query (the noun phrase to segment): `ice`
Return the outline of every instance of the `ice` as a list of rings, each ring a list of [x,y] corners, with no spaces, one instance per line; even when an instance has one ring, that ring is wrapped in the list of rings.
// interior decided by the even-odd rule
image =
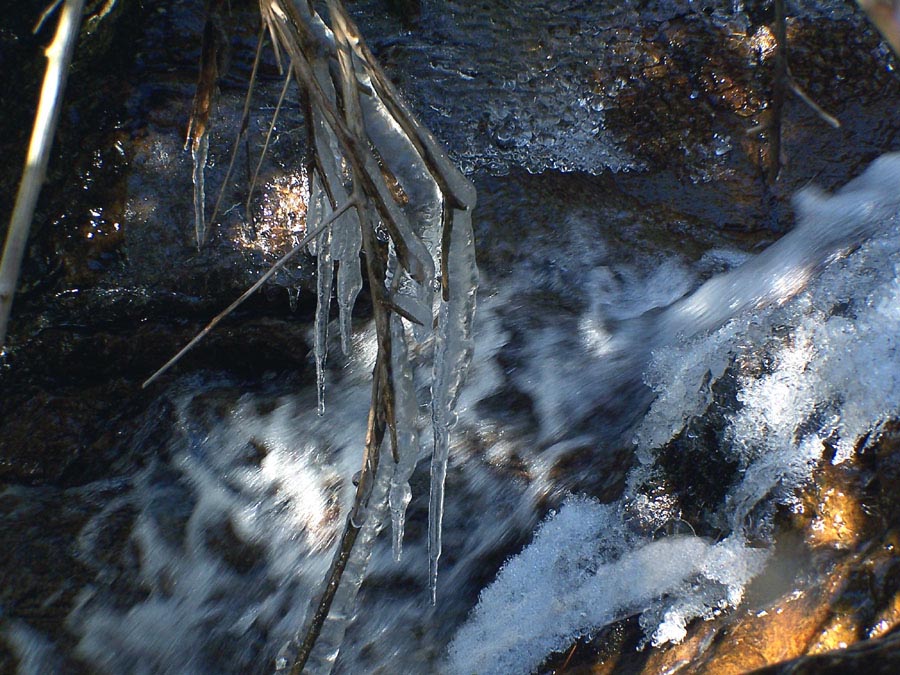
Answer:
[[[317,303],[314,328],[314,351],[316,367],[317,391],[317,407],[320,415],[325,413],[325,386],[327,350],[327,340],[334,273],[331,251],[332,228],[326,228],[315,240],[315,252],[317,260]],[[307,214],[307,229],[312,230],[332,213],[327,194],[321,185],[318,173],[314,173],[311,183],[310,198]]]
[[[205,240],[206,236],[205,207],[205,169],[207,161],[209,144],[209,133],[205,131],[192,145],[191,150],[193,164],[192,177],[194,188],[193,199],[196,243],[199,250]]]
[[[334,262],[338,262],[338,296],[343,350],[351,351],[351,310],[361,284],[358,262],[362,227],[379,226],[390,240],[391,262],[385,290],[396,308],[420,326],[412,332],[424,343],[437,323],[433,344],[433,365],[421,367],[432,371],[432,418],[434,433],[429,520],[430,584],[433,600],[436,592],[437,562],[440,555],[444,481],[447,469],[450,430],[456,419],[455,408],[473,350],[472,329],[477,282],[471,214],[475,199],[474,186],[453,166],[433,136],[418,123],[355,34],[352,22],[339,3],[328,3],[331,27],[322,22],[311,4],[293,3],[297,15],[291,18],[280,3],[268,3],[261,7],[274,39],[291,55],[298,73],[321,87],[310,86],[317,169],[312,177],[307,229],[313,228],[347,198],[348,184],[353,183],[354,199],[366,192],[367,210],[380,218],[380,223],[359,223],[354,209],[316,240],[315,250],[318,260],[318,301],[315,324],[315,352],[320,415],[324,412],[324,383],[328,325]],[[410,499],[408,482],[418,456],[415,374],[412,364],[396,361],[408,356],[404,326],[399,317],[393,317],[391,330],[397,343],[392,365],[398,406],[395,432],[398,442],[398,457],[388,496],[395,530],[395,553],[399,558],[406,507]],[[343,138],[340,144],[328,120],[329,103],[336,101],[336,89],[340,89],[352,134],[365,136],[348,143],[339,124],[334,125]],[[339,53],[341,68],[352,67],[354,82],[338,81],[328,59],[338,43],[352,51],[348,61]],[[350,579],[348,593],[361,581],[367,555],[363,548],[358,580]],[[367,510],[366,526],[378,519],[384,513]],[[336,622],[344,623],[346,611],[336,610]],[[355,118],[357,97],[364,130]],[[313,36],[299,31],[298,21],[311,30]],[[442,284],[441,299],[435,303],[436,289]],[[317,49],[300,46],[313,40]],[[435,278],[439,266],[445,279]],[[339,640],[323,651],[338,647]]]
[[[845,249],[888,227],[900,208],[900,154],[888,154],[879,158],[860,176],[830,197],[813,187],[802,191],[794,200],[799,214],[796,228],[765,250],[729,272],[713,277],[698,289],[664,311],[654,331],[647,339],[657,351],[648,381],[659,397],[637,433],[641,452],[660,445],[680,431],[686,419],[698,412],[703,402],[691,393],[709,373],[718,377],[741,342],[740,335],[759,334],[762,314],[742,313],[767,306],[771,308],[786,302],[804,288],[815,272]],[[718,328],[713,339],[691,343],[688,348],[678,344],[678,340]],[[860,329],[846,326],[827,338],[819,336],[816,341],[833,342],[847,331]],[[666,349],[658,349],[663,343],[668,345]],[[672,378],[672,371],[680,373]]]
[[[352,333],[352,311],[357,297],[362,287],[362,280],[359,255],[362,243],[361,232],[358,221],[353,218],[341,218],[333,225],[332,257],[339,262],[337,276],[337,296],[339,308],[339,320],[342,350],[345,355],[349,355],[351,351]]]
[[[682,637],[685,619],[711,613],[721,600],[740,596],[736,589],[761,568],[767,554],[747,549],[731,540],[715,543],[692,536],[669,537],[634,546],[615,507],[584,499],[572,499],[540,526],[531,545],[502,568],[496,581],[483,592],[469,622],[457,633],[449,649],[448,670],[453,673],[505,674],[534,672],[548,654],[568,647],[574,639],[631,614],[657,608],[665,618],[653,640],[661,642]],[[687,594],[693,585],[712,582],[720,591],[689,607],[670,608],[670,596]],[[736,558],[742,562],[738,568],[733,564]]]
[[[359,255],[362,244],[362,232],[357,209],[352,209],[339,218],[332,226],[331,258],[339,263],[337,277],[337,294],[342,351],[349,356],[352,336],[352,311],[357,297],[362,287],[362,280]],[[340,157],[337,140],[320,113],[314,112],[313,117],[316,145],[319,161],[325,173],[325,178],[336,208],[350,199],[343,182],[343,174],[340,168]]]
[[[663,339],[679,334],[687,336],[715,328],[746,309],[766,304],[783,302],[804,287],[813,272],[831,256],[871,235],[896,213],[900,205],[900,154],[887,154],[876,160],[865,172],[834,195],[829,196],[814,188],[808,188],[800,192],[794,200],[798,215],[798,225],[762,253],[728,273],[714,277],[689,296],[666,310],[658,332]]]
[[[307,673],[330,673],[341,647],[347,627],[348,621],[352,616],[355,606],[356,597],[363,582],[376,539],[384,525],[388,499],[394,468],[387,456],[383,456],[380,462],[367,506],[367,513],[333,600],[330,611],[304,669]]]
[[[392,360],[397,442],[397,457],[390,484],[389,501],[392,521],[393,543],[392,547],[395,560],[400,561],[401,557],[406,511],[412,495],[409,481],[418,461],[419,447],[417,428],[418,407],[416,398],[413,369],[410,361],[403,322],[398,316],[394,315],[391,319],[392,341]]]
[[[441,530],[443,515],[444,492],[450,444],[450,431],[456,421],[455,407],[473,352],[472,324],[475,310],[478,273],[475,258],[474,238],[471,222],[471,210],[454,211],[450,255],[449,284],[449,300],[441,303],[436,337],[432,391],[432,413],[434,433],[434,447],[431,466],[429,513],[429,582],[433,604],[436,600],[438,564],[441,553]]]

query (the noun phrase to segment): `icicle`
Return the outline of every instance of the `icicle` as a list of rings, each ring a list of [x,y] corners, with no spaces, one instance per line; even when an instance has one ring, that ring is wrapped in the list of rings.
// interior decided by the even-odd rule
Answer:
[[[362,233],[357,210],[353,208],[336,221],[332,227],[331,257],[335,261],[339,261],[337,276],[337,294],[339,309],[339,321],[342,349],[345,355],[349,355],[351,351],[352,328],[351,324],[352,312],[357,297],[362,287],[362,278],[360,266],[360,252],[362,245]],[[317,153],[325,174],[325,179],[331,190],[336,203],[345,203],[349,197],[344,187],[337,139],[320,114],[314,113],[315,136]]]
[[[318,412],[321,416],[325,410],[324,396],[325,392],[325,369],[327,354],[327,333],[334,273],[331,255],[331,229],[327,228],[315,239],[315,249],[310,245],[311,250],[317,257],[317,304],[314,329],[314,350],[316,366]],[[319,175],[314,173],[311,181],[310,196],[307,214],[307,231],[317,227],[318,223],[329,216],[331,211],[327,196],[321,186]]]
[[[399,562],[401,558],[406,511],[411,498],[410,478],[418,461],[419,447],[416,423],[417,419],[417,402],[415,392],[413,368],[409,358],[405,331],[401,317],[393,315],[391,319],[392,351],[392,364],[397,442],[397,457],[391,481],[389,500],[393,530],[393,552],[395,559]]]
[[[322,200],[326,198],[323,191],[320,177],[315,171],[310,179],[309,198],[306,219],[306,232],[311,231],[321,219]],[[317,238],[313,238],[308,245],[308,250],[311,255],[317,256]]]
[[[443,514],[444,490],[449,452],[450,431],[456,420],[455,408],[473,351],[472,321],[474,317],[478,279],[471,219],[471,209],[454,211],[451,243],[449,277],[449,301],[440,303],[432,380],[432,416],[434,431],[434,448],[432,456],[429,513],[429,584],[433,605],[436,601],[438,562],[441,553],[441,530]]]
[[[191,151],[193,163],[192,177],[194,188],[193,202],[194,208],[196,241],[198,249],[202,246],[206,234],[205,211],[205,168],[207,160],[209,141],[208,133],[204,132],[197,141],[192,144]]]
[[[319,235],[317,245],[317,305],[315,319],[315,349],[316,371],[319,415],[323,415],[325,411],[325,368],[327,356],[327,336],[330,311],[334,271],[331,253],[331,231],[329,227]],[[323,217],[330,215],[331,209],[327,206],[322,212]]]
[[[357,215],[354,210],[338,220],[333,226],[332,245],[332,258],[339,262],[337,277],[337,296],[340,314],[339,319],[342,349],[345,355],[350,355],[351,349],[352,325],[351,326],[352,312],[357,297],[362,287],[362,279],[359,256],[362,243],[362,238]]]

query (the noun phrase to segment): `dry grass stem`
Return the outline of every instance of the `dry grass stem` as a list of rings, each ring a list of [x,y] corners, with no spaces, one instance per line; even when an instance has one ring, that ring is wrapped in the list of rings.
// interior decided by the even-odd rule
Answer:
[[[45,52],[48,61],[23,174],[17,195],[0,263],[0,350],[5,344],[13,299],[30,228],[38,198],[44,181],[68,72],[82,16],[84,0],[66,0],[61,9],[56,34]],[[58,1],[45,14],[58,6]]]

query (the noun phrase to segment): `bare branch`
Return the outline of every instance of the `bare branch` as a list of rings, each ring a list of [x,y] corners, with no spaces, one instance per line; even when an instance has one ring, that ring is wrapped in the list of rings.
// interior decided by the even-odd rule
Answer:
[[[18,191],[0,263],[0,349],[5,344],[10,312],[34,211],[45,177],[51,147],[56,127],[69,65],[71,61],[83,11],[84,0],[67,0],[61,10],[55,37],[46,50],[48,62],[22,179]]]

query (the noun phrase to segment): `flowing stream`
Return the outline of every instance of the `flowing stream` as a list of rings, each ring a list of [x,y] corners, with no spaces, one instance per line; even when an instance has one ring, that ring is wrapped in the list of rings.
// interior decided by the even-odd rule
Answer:
[[[900,375],[894,341],[900,332],[899,237],[900,155],[886,155],[833,197],[809,189],[796,199],[799,215],[796,229],[758,255],[713,249],[691,264],[673,254],[635,265],[598,241],[591,256],[582,255],[579,237],[593,230],[585,214],[570,214],[554,255],[565,276],[537,278],[525,267],[502,279],[483,279],[473,363],[453,434],[444,521],[444,552],[435,607],[429,603],[424,461],[415,473],[400,562],[395,561],[389,536],[379,538],[334,671],[339,672],[525,673],[537,669],[548,654],[623,617],[638,615],[648,645],[683,639],[688,622],[731,610],[770,557],[774,510],[795,507],[794,489],[808,481],[816,463],[850,459],[859,440],[900,406]],[[243,394],[229,381],[188,377],[170,387],[159,400],[175,421],[131,476],[76,488],[104,496],[104,505],[77,535],[77,557],[96,572],[94,580],[80,590],[67,627],[77,638],[75,653],[94,670],[112,673],[269,672],[302,623],[329,563],[352,493],[364,433],[375,345],[371,328],[354,332],[352,356],[331,366],[327,413],[318,416],[316,383],[290,389],[278,380]],[[716,390],[731,391],[720,443],[706,448],[722,497],[682,528],[681,495],[667,487],[667,468],[656,461],[660,451],[689,424],[722,404]],[[26,672],[45,672],[59,649],[22,623],[6,630]],[[567,302],[540,302],[540,286]],[[424,452],[430,424],[424,409],[420,417]],[[28,489],[9,487],[6,498]]]
[[[886,154],[832,195],[808,187],[793,198],[797,224],[774,244],[750,254],[712,236],[688,252],[676,236],[643,230],[637,208],[588,209],[535,187],[536,197],[473,217],[481,276],[471,365],[451,425],[436,603],[430,596],[436,561],[429,559],[429,461],[434,431],[426,368],[409,373],[406,418],[417,420],[418,463],[405,462],[393,483],[383,480],[383,522],[368,563],[356,603],[336,608],[348,619],[341,647],[314,662],[318,673],[542,673],[547,657],[626,618],[637,617],[645,650],[682,641],[693,622],[733,613],[777,557],[777,515],[804,509],[797,496],[819,466],[852,461],[868,438],[900,411],[900,154]],[[55,595],[74,598],[61,632],[0,612],[0,632],[24,674],[75,671],[151,674],[272,673],[288,664],[289,648],[311,613],[353,498],[364,443],[376,347],[374,329],[344,306],[357,285],[345,283],[339,319],[326,307],[308,328],[308,343],[330,359],[308,357],[322,372],[309,377],[275,371],[249,382],[225,365],[172,379],[135,423],[133,462],[71,488],[10,485],[0,492],[0,527],[80,515],[65,550],[87,572],[65,575]],[[512,178],[529,187],[559,179],[556,170],[591,173],[642,168],[644,160],[604,122],[627,108],[629,89],[650,81],[646,75],[595,86],[593,64],[612,52],[623,69],[634,53],[611,49],[642,3],[623,3],[604,15],[595,3],[552,0],[524,4],[523,14],[497,10],[501,27],[452,0],[416,31],[385,38],[378,48],[421,99],[412,103],[477,183],[493,185],[519,166],[543,175]],[[687,173],[696,189],[729,175],[732,143],[726,129],[692,128]],[[187,165],[160,152],[159,166],[135,167],[130,204],[153,210],[150,178]],[[651,3],[644,18],[664,31],[687,14],[687,3]],[[747,18],[717,9],[709,21],[722,30],[746,29]],[[435,348],[430,338],[410,342],[408,358],[418,365],[429,362]],[[597,22],[595,12],[609,20],[588,39],[574,39]],[[180,143],[150,128],[146,144]],[[514,35],[508,54],[495,45],[497,33]],[[761,51],[731,56],[755,63],[762,58]],[[721,206],[746,215],[744,202]]]

